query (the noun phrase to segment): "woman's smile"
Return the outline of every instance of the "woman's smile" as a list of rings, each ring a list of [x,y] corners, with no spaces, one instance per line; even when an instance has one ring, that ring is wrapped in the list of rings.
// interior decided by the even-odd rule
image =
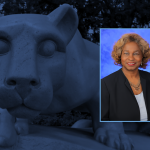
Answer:
[[[127,63],[129,66],[133,66],[137,63],[132,63],[131,62]]]

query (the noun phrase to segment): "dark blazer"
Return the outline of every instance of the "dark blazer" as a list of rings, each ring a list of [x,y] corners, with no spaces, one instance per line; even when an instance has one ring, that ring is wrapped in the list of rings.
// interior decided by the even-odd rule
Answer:
[[[138,104],[133,92],[127,79],[121,70],[122,68],[117,71],[101,79],[101,121],[140,121],[140,112]],[[148,116],[148,120],[150,120],[150,73],[140,70],[139,71],[141,82],[144,98]]]

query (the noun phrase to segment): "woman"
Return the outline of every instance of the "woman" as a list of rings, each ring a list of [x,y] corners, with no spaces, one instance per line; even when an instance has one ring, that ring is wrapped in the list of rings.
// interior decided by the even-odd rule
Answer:
[[[142,71],[137,68],[146,68],[147,64],[146,64],[150,58],[150,49],[149,45],[142,37],[137,34],[133,33],[128,33],[130,34],[124,34],[115,44],[113,48],[112,54],[112,58],[114,59],[116,65],[121,65],[122,67],[121,69],[107,76],[101,80],[101,120],[104,121],[145,121],[150,120],[150,73],[143,71]]]

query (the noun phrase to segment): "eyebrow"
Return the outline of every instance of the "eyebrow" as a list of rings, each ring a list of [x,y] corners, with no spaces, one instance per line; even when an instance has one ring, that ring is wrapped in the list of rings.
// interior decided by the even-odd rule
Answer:
[[[135,52],[139,52],[139,50],[135,50],[137,51],[133,51]],[[126,51],[130,51],[128,50],[123,50]]]

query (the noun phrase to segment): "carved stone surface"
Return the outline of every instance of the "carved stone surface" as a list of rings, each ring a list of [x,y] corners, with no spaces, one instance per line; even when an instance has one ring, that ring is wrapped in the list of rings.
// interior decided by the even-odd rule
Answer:
[[[99,46],[87,40],[83,39],[77,28],[78,26],[78,19],[77,14],[71,6],[64,4],[66,5],[61,6],[48,15],[30,14],[17,14],[0,17],[0,92],[0,108],[7,109],[11,115],[17,118],[33,118],[39,114],[48,114],[60,112],[72,109],[83,104],[88,107],[93,117],[95,131],[99,126]],[[20,144],[20,148],[28,145],[32,147],[39,142],[48,145],[50,139],[50,146],[59,146],[61,143],[65,148],[65,143],[71,138],[67,138],[66,142],[63,141],[64,136],[61,136],[61,139],[55,141],[55,136],[53,136],[51,129],[45,128],[51,133],[47,136],[51,139],[45,138],[41,140],[41,135],[35,135],[29,134],[29,136],[24,137],[20,136],[18,143],[16,146]],[[62,133],[57,132],[59,136]],[[35,140],[35,144],[31,142]],[[52,144],[53,142],[58,144]],[[17,150],[17,147],[13,148]]]
[[[77,129],[58,127],[49,127],[45,126],[31,125],[30,128],[30,134],[26,136],[18,136],[18,140],[16,144],[12,147],[8,148],[0,148],[0,150],[116,150],[114,149],[109,147],[94,140],[92,130],[89,128],[81,129]],[[144,149],[145,150],[149,150],[150,144],[149,140],[149,136],[146,135],[142,133],[132,132],[134,131],[128,131],[127,134],[132,139],[135,144],[135,150],[140,150]]]

